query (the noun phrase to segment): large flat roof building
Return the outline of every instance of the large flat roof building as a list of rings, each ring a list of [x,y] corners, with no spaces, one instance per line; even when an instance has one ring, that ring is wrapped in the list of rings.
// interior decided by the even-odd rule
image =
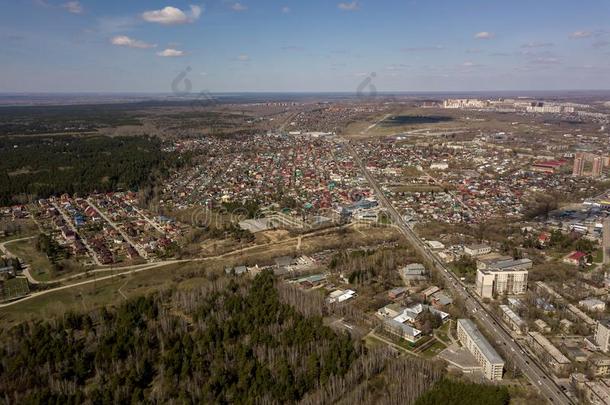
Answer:
[[[491,381],[500,380],[502,379],[504,364],[503,360],[496,351],[481,333],[473,322],[468,319],[458,319],[457,324],[457,333],[459,341],[471,352],[477,361],[482,366],[485,377]]]

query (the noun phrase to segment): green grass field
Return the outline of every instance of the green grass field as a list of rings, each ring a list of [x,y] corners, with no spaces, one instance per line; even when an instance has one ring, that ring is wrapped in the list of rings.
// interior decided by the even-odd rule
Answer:
[[[443,350],[447,347],[444,344],[437,340],[437,341],[425,350],[419,354],[426,358],[431,358],[436,356],[437,355]]]
[[[117,277],[71,288],[52,292],[26,300],[5,308],[0,308],[0,324],[12,325],[26,320],[59,316],[68,311],[78,311],[89,310],[108,305],[116,305],[128,298],[143,295],[173,287],[180,289],[190,289],[209,282],[206,275],[208,267],[202,264],[188,263],[190,264],[173,264],[140,272]]]
[[[8,243],[5,246],[12,254],[20,258],[24,262],[30,265],[31,269],[30,274],[36,279],[42,281],[47,281],[51,279],[52,264],[47,257],[36,249],[35,242],[35,238],[31,239]]]
[[[46,255],[36,249],[36,238],[32,239],[10,242],[5,245],[6,249],[14,255],[18,257],[25,263],[30,265],[30,273],[34,279],[43,282],[47,282],[81,273],[83,271],[82,266],[78,264],[75,260],[69,259],[66,262],[65,270],[59,271],[53,271],[53,265]]]

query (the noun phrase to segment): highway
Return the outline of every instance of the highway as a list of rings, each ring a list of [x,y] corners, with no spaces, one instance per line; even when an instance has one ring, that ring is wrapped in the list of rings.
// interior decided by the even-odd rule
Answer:
[[[405,222],[384,194],[380,186],[368,170],[349,141],[346,141],[352,155],[367,180],[377,196],[378,200],[391,217],[397,228],[407,239],[411,244],[434,268],[445,280],[446,287],[450,289],[456,297],[461,297],[470,316],[478,321],[495,341],[491,342],[495,347],[501,347],[506,361],[506,354],[510,354],[511,361],[516,365],[545,398],[554,404],[570,404],[574,403],[547,374],[518,342],[511,337],[510,333],[498,319],[484,307],[475,295],[470,292],[461,282],[428,247]]]

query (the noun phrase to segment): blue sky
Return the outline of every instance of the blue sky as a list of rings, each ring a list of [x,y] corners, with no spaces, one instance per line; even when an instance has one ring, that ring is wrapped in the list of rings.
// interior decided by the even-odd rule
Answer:
[[[203,2],[175,0],[104,0],[0,0],[0,92],[170,92],[173,79],[188,67],[194,91],[354,91],[367,76],[375,72],[374,84],[379,91],[547,90],[576,89],[610,89],[610,1],[522,0],[343,0],[214,0]]]

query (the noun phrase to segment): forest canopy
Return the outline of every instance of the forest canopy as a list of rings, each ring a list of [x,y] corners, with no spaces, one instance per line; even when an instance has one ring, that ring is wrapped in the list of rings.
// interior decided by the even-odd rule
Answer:
[[[484,385],[447,379],[441,379],[433,388],[423,395],[416,401],[415,405],[435,405],[439,404],[450,405],[508,405],[510,401],[510,396],[507,388],[502,386]]]
[[[306,405],[340,403],[392,405],[411,404],[424,395],[421,403],[471,403],[467,402],[435,402],[437,398],[471,398],[474,392],[482,393],[485,404],[504,404],[504,389],[470,384],[443,382],[445,367],[442,363],[409,356],[399,356],[385,347],[367,349],[358,340],[324,325],[322,315],[329,315],[323,299],[290,285],[275,280],[271,271],[264,271],[253,279],[220,277],[198,288],[185,290],[168,290],[145,297],[133,298],[112,309],[103,308],[81,313],[67,313],[63,317],[45,321],[30,321],[0,331],[0,397],[8,403],[102,404],[111,403],[301,404]]]
[[[349,336],[336,333],[322,324],[321,317],[305,317],[279,299],[272,274],[267,272],[257,277],[249,287],[231,281],[223,288],[198,297],[179,309],[168,311],[160,295],[132,299],[114,310],[101,310],[86,314],[70,313],[57,322],[39,322],[23,324],[2,335],[0,354],[0,395],[11,403],[80,403],[89,400],[95,403],[123,403],[149,401],[164,403],[177,398],[179,403],[250,403],[254,402],[279,403],[293,402],[332,377],[344,375],[358,354]]]
[[[151,182],[154,177],[164,175],[168,168],[179,166],[185,162],[182,157],[162,151],[160,139],[140,136],[124,137],[90,136],[75,136],[69,135],[40,138],[24,137],[5,138],[0,144],[0,205],[26,202],[30,199],[42,198],[57,194],[66,193],[70,194],[97,191],[103,192],[121,189],[134,189]]]

